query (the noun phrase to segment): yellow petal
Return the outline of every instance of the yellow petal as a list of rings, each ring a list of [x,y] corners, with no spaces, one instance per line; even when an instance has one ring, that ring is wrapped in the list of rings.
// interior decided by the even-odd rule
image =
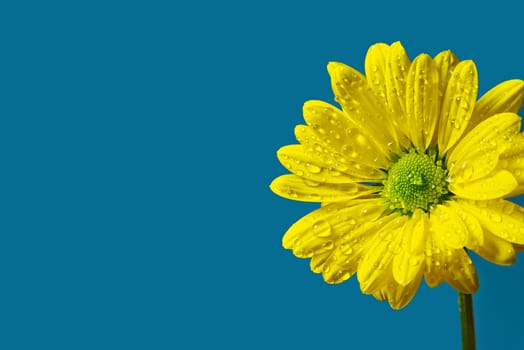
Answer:
[[[395,42],[390,47],[388,61],[386,67],[386,90],[388,105],[393,118],[393,123],[398,130],[401,130],[403,135],[409,136],[409,129],[407,125],[405,108],[406,96],[406,77],[411,63],[407,54],[400,42]]]
[[[431,287],[435,287],[445,281],[461,292],[468,293],[474,293],[478,287],[478,281],[476,271],[468,255],[463,248],[456,249],[452,248],[440,239],[431,234],[427,242],[426,251],[426,268],[424,273],[427,284]]]
[[[500,154],[499,159],[498,166],[503,169],[508,170],[515,178],[519,184],[517,188],[507,195],[507,197],[513,197],[524,193],[524,133],[518,133],[512,137],[504,151]]]
[[[407,78],[406,91],[406,109],[407,121],[412,143],[420,150],[425,150],[431,143],[439,115],[440,102],[439,99],[439,74],[435,64],[429,55],[421,54],[411,64]]]
[[[385,283],[382,278],[384,271],[391,268],[390,264],[401,240],[403,226],[407,220],[407,216],[398,216],[384,226],[373,238],[366,249],[365,255],[358,265],[357,275],[360,283],[361,289],[364,293],[371,293]]]
[[[365,294],[372,294],[377,299],[381,301],[387,300],[392,308],[398,310],[406,306],[413,298],[420,285],[423,274],[423,269],[420,269],[418,273],[415,277],[412,282],[404,286],[398,284],[394,279],[391,269],[385,269],[381,277],[381,283],[379,287],[371,292]]]
[[[282,165],[290,171],[297,175],[309,180],[321,183],[347,183],[359,181],[362,181],[362,179],[343,173],[337,170],[330,165],[326,163],[325,159],[329,161],[328,156],[324,159],[320,158],[309,151],[302,145],[289,145],[281,148],[277,151],[277,156]]]
[[[337,184],[324,184],[307,180],[295,175],[290,174],[281,176],[272,181],[270,186],[271,190],[276,194],[289,199],[308,202],[319,202],[342,201],[360,197],[377,191],[371,187],[357,183]]]
[[[476,104],[468,129],[472,128],[484,120],[493,115],[506,112],[518,113],[524,102],[524,81],[519,79],[505,81],[499,84],[490,90],[481,97]]]
[[[339,211],[344,216],[336,216],[334,221],[332,217],[330,220],[333,223],[331,227],[332,231],[337,237],[334,241],[334,248],[327,253],[314,254],[310,264],[312,272],[321,273],[325,281],[331,284],[340,283],[349,278],[356,272],[358,264],[366,250],[367,246],[367,242],[373,234],[388,222],[389,218],[374,221],[382,212],[382,208],[373,207],[368,204],[354,206],[351,209]],[[359,220],[361,217],[365,217],[364,221]],[[361,216],[357,221],[356,216]]]
[[[335,99],[358,127],[362,130],[367,130],[372,137],[377,140],[377,145],[381,145],[383,154],[399,151],[398,139],[392,124],[390,116],[382,102],[377,98],[369,86],[366,79],[361,73],[350,67],[341,63],[333,62],[328,63],[328,69],[331,79],[332,88],[335,94]]]
[[[394,257],[392,269],[394,279],[399,284],[404,286],[412,282],[419,272],[419,270],[423,269],[424,251],[426,241],[427,225],[427,215],[420,210],[416,210],[403,227],[402,238],[402,245],[398,254]]]
[[[505,266],[514,264],[516,260],[515,250],[512,244],[488,232],[484,232],[485,240],[483,245],[474,250],[478,255],[491,262],[496,264]]]
[[[460,249],[464,247],[468,241],[468,230],[464,223],[452,208],[451,209],[447,203],[443,205],[438,205],[430,212],[430,229],[432,232],[434,237],[437,241],[442,243],[446,246],[453,249]]]
[[[457,201],[462,207],[477,219],[484,229],[490,231],[493,235],[515,244],[524,244],[524,208],[521,207],[509,201],[501,199],[484,201],[467,201],[463,200]]]
[[[460,249],[454,251],[449,263],[449,267],[447,271],[446,279],[449,284],[459,291],[463,293],[474,294],[477,290],[479,285],[476,270],[468,254],[464,250]]]
[[[434,60],[439,72],[439,85],[442,97],[445,94],[448,82],[454,69],[459,62],[458,58],[451,50],[447,50],[441,52],[435,56]]]
[[[344,173],[357,178],[368,180],[375,180],[383,178],[383,173],[378,169],[377,165],[371,166],[363,164],[358,161],[349,159],[344,155],[338,152],[334,152],[330,145],[330,140],[319,136],[324,130],[316,132],[315,128],[320,129],[317,124],[313,127],[299,125],[295,129],[296,138],[304,147],[306,155],[322,160],[329,172],[330,177],[335,177],[341,175],[338,173]]]
[[[285,249],[293,249],[293,253],[298,257],[310,257],[323,254],[327,252],[331,252],[335,249],[336,244],[358,238],[358,235],[371,234],[366,231],[356,231],[359,227],[366,223],[373,222],[382,215],[383,210],[383,205],[381,199],[369,199],[361,200],[357,199],[349,202],[338,202],[329,204],[318,209],[301,218],[290,227],[283,237],[282,242]]]
[[[429,231],[426,241],[425,255],[426,255],[425,267],[424,276],[427,284],[431,287],[435,287],[441,284],[444,280],[445,276],[445,272],[443,267],[445,263],[444,261],[446,256],[441,253],[446,249],[450,250],[449,248],[444,246],[443,243],[434,238],[434,233]]]
[[[386,292],[388,299],[390,305],[393,309],[398,310],[406,306],[413,298],[420,285],[422,279],[423,273],[423,269],[419,269],[418,273],[414,278],[412,282],[404,286],[400,285],[396,285],[392,284],[388,286]]]
[[[326,252],[312,256],[310,262],[310,268],[312,272],[317,273],[322,273],[324,266],[324,265],[328,259],[331,255],[332,251],[326,251]]]
[[[369,85],[376,94],[378,96],[382,99],[384,103],[387,102],[385,78],[386,73],[387,60],[389,57],[389,53],[390,49],[388,45],[381,43],[379,43],[371,46],[368,50],[365,60],[365,71],[367,80]]]
[[[321,270],[317,266],[317,271],[322,272],[325,281],[329,283],[339,283],[338,281],[345,277],[343,271],[352,275],[356,272],[358,264],[367,250],[368,245],[367,243],[380,228],[386,223],[390,221],[389,217],[378,221],[365,222],[360,225],[356,225],[354,230],[346,233],[341,236],[336,247],[330,256],[323,265]],[[325,267],[329,265],[329,268]]]
[[[443,154],[452,147],[458,141],[465,130],[474,108],[477,95],[478,84],[477,75],[477,71],[474,63],[468,60],[460,62],[454,69],[448,83],[442,104],[438,137],[439,148]]]
[[[518,183],[512,174],[505,170],[493,171],[490,175],[470,182],[459,183],[451,182],[448,187],[449,190],[456,195],[461,198],[479,200],[485,200],[503,197],[513,191],[517,187]]]
[[[387,157],[375,143],[375,141],[365,131],[358,128],[347,115],[335,107],[325,102],[312,100],[305,103],[303,109],[304,118],[308,124],[322,141],[324,145],[332,151],[334,158],[345,161],[349,165],[356,163],[365,165],[374,168],[385,168],[388,164]]]
[[[491,117],[479,124],[464,137],[457,145],[449,155],[448,164],[449,172],[453,183],[469,182],[483,177],[490,173],[497,166],[499,155],[508,148],[508,141],[516,135],[520,129],[520,117],[513,113],[502,113]]]
[[[461,206],[461,202],[453,200],[446,203],[462,221],[464,225],[463,225],[467,230],[467,236],[465,246],[469,249],[474,249],[480,246],[484,243],[484,235],[482,227],[476,217],[470,214],[465,210]]]

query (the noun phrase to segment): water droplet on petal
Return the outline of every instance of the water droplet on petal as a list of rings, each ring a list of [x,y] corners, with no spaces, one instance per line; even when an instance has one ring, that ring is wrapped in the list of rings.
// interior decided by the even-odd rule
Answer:
[[[501,222],[502,220],[501,215],[497,213],[492,213],[490,216],[490,220],[492,220],[494,222]]]
[[[392,235],[390,231],[381,231],[379,234],[380,239],[382,239],[384,241],[390,241],[392,239]]]
[[[331,227],[329,223],[325,220],[318,220],[313,224],[312,229],[313,232],[316,236],[321,237],[329,237],[331,234]]]
[[[351,245],[349,244],[341,244],[339,247],[342,253],[346,255],[351,255],[353,251],[353,249]]]
[[[472,165],[471,165],[464,167],[463,178],[466,180],[470,179],[472,177],[474,170]]]
[[[415,256],[410,256],[408,260],[408,264],[412,266],[416,266],[420,264],[421,263],[421,259],[419,257]]]
[[[320,172],[321,170],[321,168],[317,166],[310,163],[306,163],[306,169],[310,172],[315,174]]]

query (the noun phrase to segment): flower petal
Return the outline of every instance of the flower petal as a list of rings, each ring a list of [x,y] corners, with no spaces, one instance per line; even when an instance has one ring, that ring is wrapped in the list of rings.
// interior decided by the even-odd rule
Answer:
[[[435,129],[438,120],[440,104],[439,97],[439,73],[435,64],[429,55],[421,54],[411,64],[407,78],[406,91],[406,108],[407,122],[411,139],[414,145],[420,150],[425,150],[431,143]]]
[[[509,197],[513,197],[524,193],[524,133],[518,133],[511,138],[508,145],[500,155],[498,165],[501,168],[510,171],[517,181],[519,186],[506,196]]]
[[[517,181],[509,171],[503,170],[499,170],[492,172],[489,176],[469,182],[459,183],[451,182],[448,187],[450,191],[459,197],[467,199],[480,200],[485,200],[503,197],[512,192],[518,185]]]
[[[478,84],[477,71],[474,63],[468,60],[460,62],[454,69],[447,86],[442,105],[438,135],[439,150],[443,153],[450,149],[460,138],[465,130],[474,108],[477,95]]]
[[[427,241],[426,252],[426,267],[424,274],[427,284],[431,287],[435,287],[445,281],[460,291],[466,293],[474,293],[478,288],[478,281],[476,271],[468,255],[463,248],[457,249],[452,248],[440,239],[434,237],[432,233]]]
[[[471,129],[479,123],[495,114],[507,112],[518,113],[524,103],[524,81],[519,79],[505,81],[499,84],[490,90],[481,97],[476,104],[468,129]]]
[[[405,50],[400,42],[395,42],[390,47],[389,57],[386,67],[386,91],[388,104],[393,120],[394,126],[399,130],[401,130],[404,135],[409,136],[409,131],[406,120],[405,104],[406,98],[406,78],[411,62]]]
[[[435,56],[434,60],[439,72],[439,85],[441,93],[441,97],[445,95],[448,82],[451,76],[454,69],[459,62],[458,58],[451,50],[447,50],[441,52]]]
[[[444,281],[445,277],[443,267],[444,263],[442,260],[446,258],[442,254],[442,250],[445,249],[450,250],[450,248],[444,246],[443,243],[434,238],[434,234],[430,231],[426,241],[425,255],[426,257],[424,275],[426,282],[430,287],[435,287],[439,285]]]
[[[462,207],[477,219],[484,229],[496,236],[512,243],[519,244],[524,244],[524,208],[521,207],[509,201],[501,199],[484,201],[468,201],[462,200],[458,201]]]
[[[321,272],[326,283],[338,283],[346,278],[345,274],[353,275],[357,271],[357,267],[367,249],[367,243],[373,236],[389,219],[382,220],[371,222],[366,222],[359,226],[357,225],[355,229],[349,233],[342,234],[338,244],[322,266],[317,266],[316,272]]]
[[[454,251],[449,264],[450,267],[447,271],[446,281],[454,288],[463,293],[472,294],[476,292],[479,286],[477,273],[472,261],[468,255],[464,250],[460,249]]]
[[[371,293],[385,283],[382,279],[385,269],[389,269],[395,251],[397,251],[402,237],[402,230],[404,225],[407,220],[407,216],[398,216],[394,214],[395,218],[385,225],[372,239],[366,249],[366,253],[358,266],[357,276],[360,283],[361,289],[364,293]]]
[[[350,67],[344,64],[331,61],[328,65],[328,69],[331,79],[331,83],[335,96],[336,101],[341,104],[343,109],[361,130],[368,130],[370,135],[377,140],[377,145],[381,145],[383,154],[387,154],[400,150],[396,133],[391,122],[391,118],[384,105],[375,95],[373,91],[368,85],[366,79],[361,73]]]
[[[419,272],[423,267],[425,242],[427,234],[427,215],[420,210],[416,210],[411,217],[406,223],[403,228],[402,237],[402,245],[398,254],[394,257],[392,269],[394,280],[402,286],[405,286],[412,282]]]
[[[342,173],[326,163],[332,162],[327,154],[323,160],[319,155],[314,154],[307,150],[305,146],[301,145],[289,145],[281,148],[277,151],[277,156],[282,165],[290,171],[295,174],[309,180],[321,183],[348,183],[362,181],[362,179]]]
[[[454,211],[457,216],[462,220],[464,226],[467,230],[467,236],[465,246],[469,249],[475,249],[480,246],[484,243],[484,235],[483,230],[481,225],[475,216],[469,214],[466,210],[462,209],[461,205],[459,201],[452,200],[445,203],[450,209]]]
[[[419,269],[418,273],[410,284],[403,286],[399,285],[395,288],[389,288],[388,293],[388,298],[390,306],[394,309],[398,310],[404,307],[412,300],[416,293],[420,285],[423,275],[423,269]]]
[[[347,115],[335,107],[325,102],[312,100],[305,103],[303,109],[304,119],[317,135],[339,160],[345,160],[348,165],[356,163],[362,164],[374,168],[384,168],[388,165],[387,157],[375,143],[375,140],[368,135],[365,131],[358,128]]]
[[[308,202],[324,202],[343,201],[363,196],[377,191],[371,187],[357,183],[335,184],[324,184],[307,180],[295,175],[289,174],[283,175],[275,179],[270,185],[271,190],[276,194],[289,199]]]
[[[394,279],[391,269],[385,268],[380,278],[380,283],[377,288],[369,292],[362,291],[366,294],[371,294],[378,300],[383,301],[387,300],[392,308],[398,310],[406,306],[413,298],[420,285],[424,269],[419,269],[418,273],[415,277],[412,282],[404,286],[397,283]]]
[[[361,200],[357,199],[349,202],[337,202],[326,205],[306,215],[293,224],[284,235],[282,242],[284,248],[293,250],[294,255],[301,258],[314,258],[311,262],[311,269],[317,273],[323,273],[325,280],[331,283],[336,283],[348,278],[355,271],[368,237],[373,235],[379,225],[376,220],[382,215],[384,208],[380,199],[369,199]],[[345,272],[350,273],[347,277]]]
[[[514,264],[516,260],[515,250],[512,244],[488,232],[484,232],[485,240],[483,245],[474,250],[478,255],[491,262],[496,264],[506,266]]]
[[[520,129],[520,124],[521,120],[519,116],[513,113],[502,113],[493,116],[480,123],[461,140],[449,155],[448,163],[449,171],[453,183],[469,182],[483,177],[490,173],[496,167],[498,160],[500,154],[508,148],[508,141],[516,135]]]
[[[379,180],[383,178],[383,172],[377,168],[376,164],[373,166],[366,165],[354,160],[348,159],[344,154],[332,151],[329,140],[318,135],[326,130],[318,130],[318,133],[315,129],[321,129],[317,124],[312,127],[300,125],[295,128],[296,139],[304,146],[306,154],[321,160],[328,170],[330,177],[336,177],[342,174],[347,174],[352,177],[367,180]]]
[[[387,102],[385,78],[386,74],[387,58],[388,60],[390,50],[389,46],[383,43],[378,43],[369,47],[365,60],[365,71],[369,86],[373,89],[377,96],[381,97],[384,103]]]
[[[442,205],[438,205],[431,211],[430,218],[430,229],[434,238],[439,242],[441,242],[446,246],[453,249],[462,249],[466,244],[468,240],[468,235],[469,231],[455,211],[449,207],[447,203]]]

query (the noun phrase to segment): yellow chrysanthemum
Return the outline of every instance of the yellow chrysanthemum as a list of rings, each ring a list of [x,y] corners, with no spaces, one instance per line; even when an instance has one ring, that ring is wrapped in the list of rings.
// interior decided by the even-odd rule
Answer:
[[[419,55],[411,62],[401,44],[397,42],[391,45],[377,44],[370,47],[365,60],[365,75],[341,63],[329,63],[328,68],[335,97],[342,109],[321,101],[307,101],[302,109],[307,125],[298,125],[294,131],[300,144],[282,147],[277,154],[281,163],[293,173],[276,178],[269,187],[278,195],[295,200],[321,203],[321,207],[302,218],[290,227],[283,238],[283,245],[298,257],[311,259],[312,272],[321,273],[327,283],[340,283],[357,273],[362,292],[387,301],[396,309],[404,307],[413,297],[423,277],[429,286],[434,287],[445,281],[461,292],[472,294],[478,289],[477,273],[466,250],[471,250],[491,262],[502,265],[512,264],[524,244],[524,209],[504,198],[524,193],[524,135],[520,133],[520,117],[516,114],[524,102],[524,80],[510,80],[497,85],[477,101],[477,70],[472,60],[461,61],[450,51],[441,52],[433,58],[426,54]]]

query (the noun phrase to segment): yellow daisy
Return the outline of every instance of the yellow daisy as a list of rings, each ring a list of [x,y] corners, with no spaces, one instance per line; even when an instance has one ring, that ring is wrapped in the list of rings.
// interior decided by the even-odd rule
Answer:
[[[449,50],[432,57],[422,53],[411,62],[400,42],[390,45],[379,43],[370,47],[365,60],[365,75],[341,63],[332,62],[327,65],[333,91],[341,109],[321,101],[307,101],[302,110],[307,125],[298,125],[294,131],[300,144],[282,147],[277,153],[278,159],[291,173],[277,178],[269,185],[276,194],[294,200],[321,203],[321,207],[305,216],[292,225],[283,237],[283,246],[301,258],[310,258],[311,271],[322,274],[327,283],[341,283],[356,273],[363,293],[371,294],[380,300],[388,300],[392,308],[401,309],[412,299],[423,278],[432,288],[445,281],[462,293],[473,294],[478,288],[477,274],[467,251],[473,251],[491,262],[502,265],[512,264],[524,244],[524,208],[504,199],[524,193],[524,135],[520,133],[521,118],[516,114],[524,102],[524,80],[510,80],[497,85],[477,101],[477,66],[470,60],[461,61]]]

